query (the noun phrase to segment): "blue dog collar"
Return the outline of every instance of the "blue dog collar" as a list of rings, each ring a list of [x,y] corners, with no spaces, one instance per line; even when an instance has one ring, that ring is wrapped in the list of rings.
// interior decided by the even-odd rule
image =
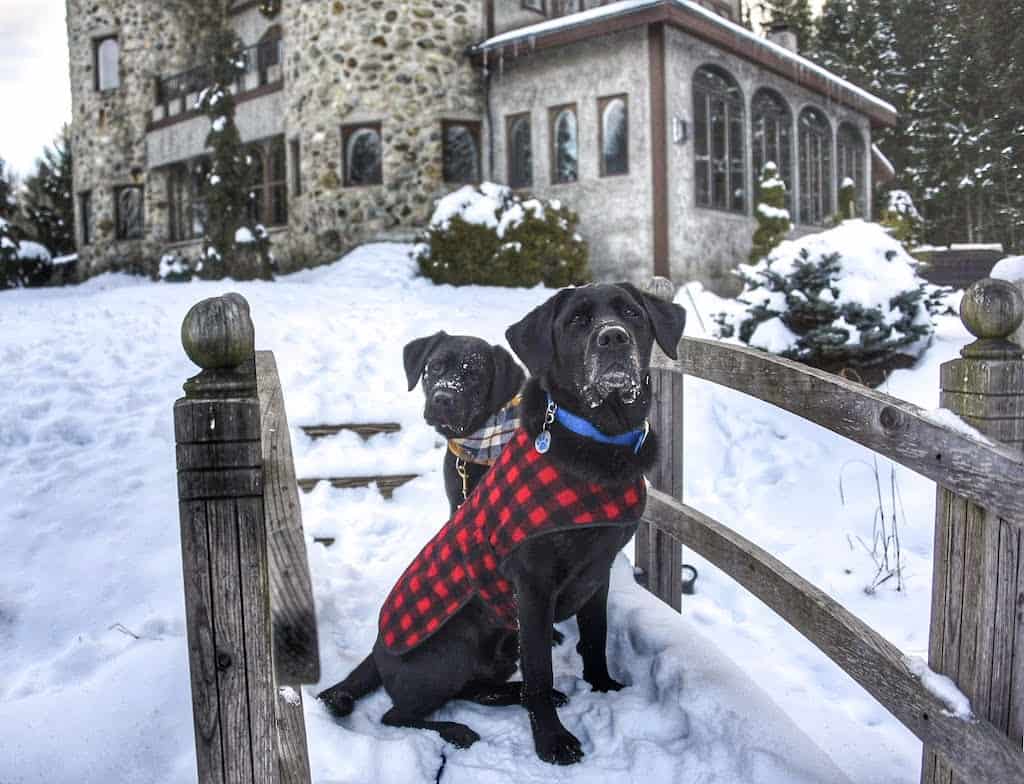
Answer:
[[[577,435],[602,443],[620,446],[631,446],[635,454],[638,454],[648,436],[650,429],[649,422],[645,421],[643,427],[615,436],[609,436],[598,429],[589,421],[558,406],[548,394],[547,398],[548,408],[548,415],[545,419],[544,430],[538,436],[536,443],[537,451],[543,453],[547,452],[550,446],[550,434],[547,429],[552,420],[556,421],[564,427]]]

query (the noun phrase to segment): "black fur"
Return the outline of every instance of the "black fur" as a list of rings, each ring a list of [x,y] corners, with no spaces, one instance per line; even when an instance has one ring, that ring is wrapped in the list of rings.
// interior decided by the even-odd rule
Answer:
[[[463,724],[427,720],[428,715],[452,699],[469,699],[486,704],[502,704],[518,694],[527,709],[538,757],[554,764],[571,764],[583,758],[582,744],[560,722],[556,709],[561,701],[553,686],[549,630],[553,622],[577,616],[584,677],[597,692],[624,688],[609,672],[606,652],[608,583],[612,561],[636,530],[635,524],[557,532],[527,540],[501,564],[503,573],[514,585],[519,611],[519,634],[489,625],[488,616],[476,600],[470,602],[434,635],[405,655],[392,655],[378,640],[371,655],[348,678],[320,695],[331,711],[340,716],[352,711],[352,702],[382,683],[395,704],[383,720],[392,725],[435,730],[456,746],[470,745],[479,736]],[[622,433],[643,424],[650,407],[649,361],[654,339],[672,356],[686,320],[682,307],[654,304],[630,286],[592,286],[563,291],[508,330],[507,336],[515,351],[537,376],[527,387],[523,411],[525,426],[533,436],[541,429],[548,394],[563,407],[589,420],[607,435]],[[554,424],[550,455],[560,469],[593,481],[614,485],[636,477],[653,463],[658,447],[653,433],[640,452],[583,439]],[[525,680],[521,686],[506,682],[516,668],[517,656]],[[576,311],[592,314],[591,325],[567,321]],[[616,339],[601,343],[601,333]]]

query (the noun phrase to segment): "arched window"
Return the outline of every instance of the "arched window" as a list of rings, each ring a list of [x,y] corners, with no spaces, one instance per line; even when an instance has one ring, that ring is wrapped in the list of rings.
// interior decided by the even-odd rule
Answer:
[[[746,209],[746,178],[744,148],[744,112],[742,95],[734,79],[724,70],[711,66],[704,66],[696,71],[693,84],[696,200],[697,206],[740,212]]]
[[[479,151],[480,125],[474,122],[450,121],[442,121],[443,175],[445,181],[452,183],[480,183],[480,155]]]
[[[827,118],[818,110],[808,107],[801,112],[799,119],[800,214],[799,221],[806,224],[822,225],[833,209],[832,184],[832,132]]]
[[[380,125],[359,125],[343,128],[344,170],[344,185],[349,186],[382,185],[382,148]]]
[[[509,116],[506,121],[507,169],[509,186],[513,188],[522,188],[531,187],[533,183],[531,126],[529,113]]]
[[[601,176],[609,176],[627,174],[629,170],[628,139],[628,113],[626,96],[616,96],[599,100],[601,159]]]
[[[117,89],[120,85],[119,60],[119,44],[116,37],[109,37],[97,42],[95,51],[96,85],[98,90],[103,91]]]
[[[551,156],[552,166],[551,182],[556,184],[571,183],[578,181],[578,130],[575,104],[571,106],[557,107],[550,109],[551,123],[550,137],[552,142]]]
[[[781,96],[771,90],[761,89],[755,95],[752,102],[752,156],[755,185],[760,179],[764,165],[770,162],[775,164],[781,178],[786,185],[785,206],[792,212],[792,193],[793,187],[792,164],[792,117],[788,106]]]
[[[866,156],[866,146],[860,132],[852,125],[848,123],[840,125],[837,134],[837,163],[839,182],[841,188],[847,179],[852,180],[856,189],[856,205],[859,217],[867,217],[865,160]]]

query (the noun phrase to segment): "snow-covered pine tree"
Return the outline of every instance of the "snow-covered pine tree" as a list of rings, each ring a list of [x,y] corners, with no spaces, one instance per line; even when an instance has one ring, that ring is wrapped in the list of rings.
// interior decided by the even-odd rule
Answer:
[[[755,210],[755,216],[758,225],[753,236],[753,243],[749,258],[751,262],[755,263],[765,257],[778,245],[792,229],[791,216],[785,205],[786,186],[779,176],[776,164],[768,161],[762,171],[758,189],[758,203]]]
[[[17,203],[14,196],[11,177],[4,159],[0,157],[0,288],[6,288],[4,282],[8,276],[6,271],[17,261],[19,249],[19,243],[16,229],[12,222],[17,208]]]
[[[73,185],[72,178],[73,162],[69,128],[66,124],[51,146],[44,149],[43,156],[37,163],[36,171],[26,179],[22,211],[37,241],[48,248],[54,256],[70,254],[75,251]]]
[[[239,279],[258,277],[269,279],[273,277],[269,237],[254,215],[253,160],[244,148],[235,119],[235,99],[229,87],[241,78],[246,68],[242,44],[235,33],[225,25],[209,32],[203,47],[208,69],[208,86],[200,92],[199,105],[210,119],[211,125],[206,144],[211,153],[211,164],[203,188],[207,209],[207,223],[203,246],[202,267],[196,269],[203,277],[218,278],[227,275]]]

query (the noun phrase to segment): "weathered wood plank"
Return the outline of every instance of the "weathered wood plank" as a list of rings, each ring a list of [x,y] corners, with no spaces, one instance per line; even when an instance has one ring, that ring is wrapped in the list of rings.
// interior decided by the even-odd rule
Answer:
[[[825,653],[923,741],[938,750],[959,774],[977,784],[1003,784],[1024,780],[1024,751],[987,721],[966,721],[950,715],[945,704],[925,689],[907,667],[900,651],[835,601],[765,551],[718,522],[656,490],[650,488],[645,518],[657,528],[667,531],[735,579]]]
[[[983,442],[930,418],[923,409],[834,375],[752,349],[688,337],[681,342],[681,360],[662,364],[684,373],[743,392],[798,415],[861,444],[987,508],[1019,528],[1024,527],[1024,463],[1019,453],[1006,446]]]
[[[317,627],[313,594],[287,418],[276,363],[272,352],[257,352],[256,366],[261,414],[262,454],[265,479],[264,504],[268,541],[275,672],[278,684],[296,685],[318,682],[320,675]]]
[[[375,435],[395,433],[401,431],[401,425],[397,423],[345,423],[341,424],[325,424],[306,426],[301,427],[302,431],[309,437],[315,440],[333,436],[345,431],[354,432],[365,440]]]
[[[366,488],[372,485],[376,484],[383,498],[390,498],[395,490],[418,477],[419,475],[403,474],[401,475],[306,478],[297,479],[297,485],[304,492],[311,492],[319,482],[327,482],[336,489],[345,489]]]
[[[303,702],[300,688],[284,686],[278,689],[275,700],[275,710],[277,734],[276,755],[279,784],[309,784],[310,778],[307,739],[304,721]]]

